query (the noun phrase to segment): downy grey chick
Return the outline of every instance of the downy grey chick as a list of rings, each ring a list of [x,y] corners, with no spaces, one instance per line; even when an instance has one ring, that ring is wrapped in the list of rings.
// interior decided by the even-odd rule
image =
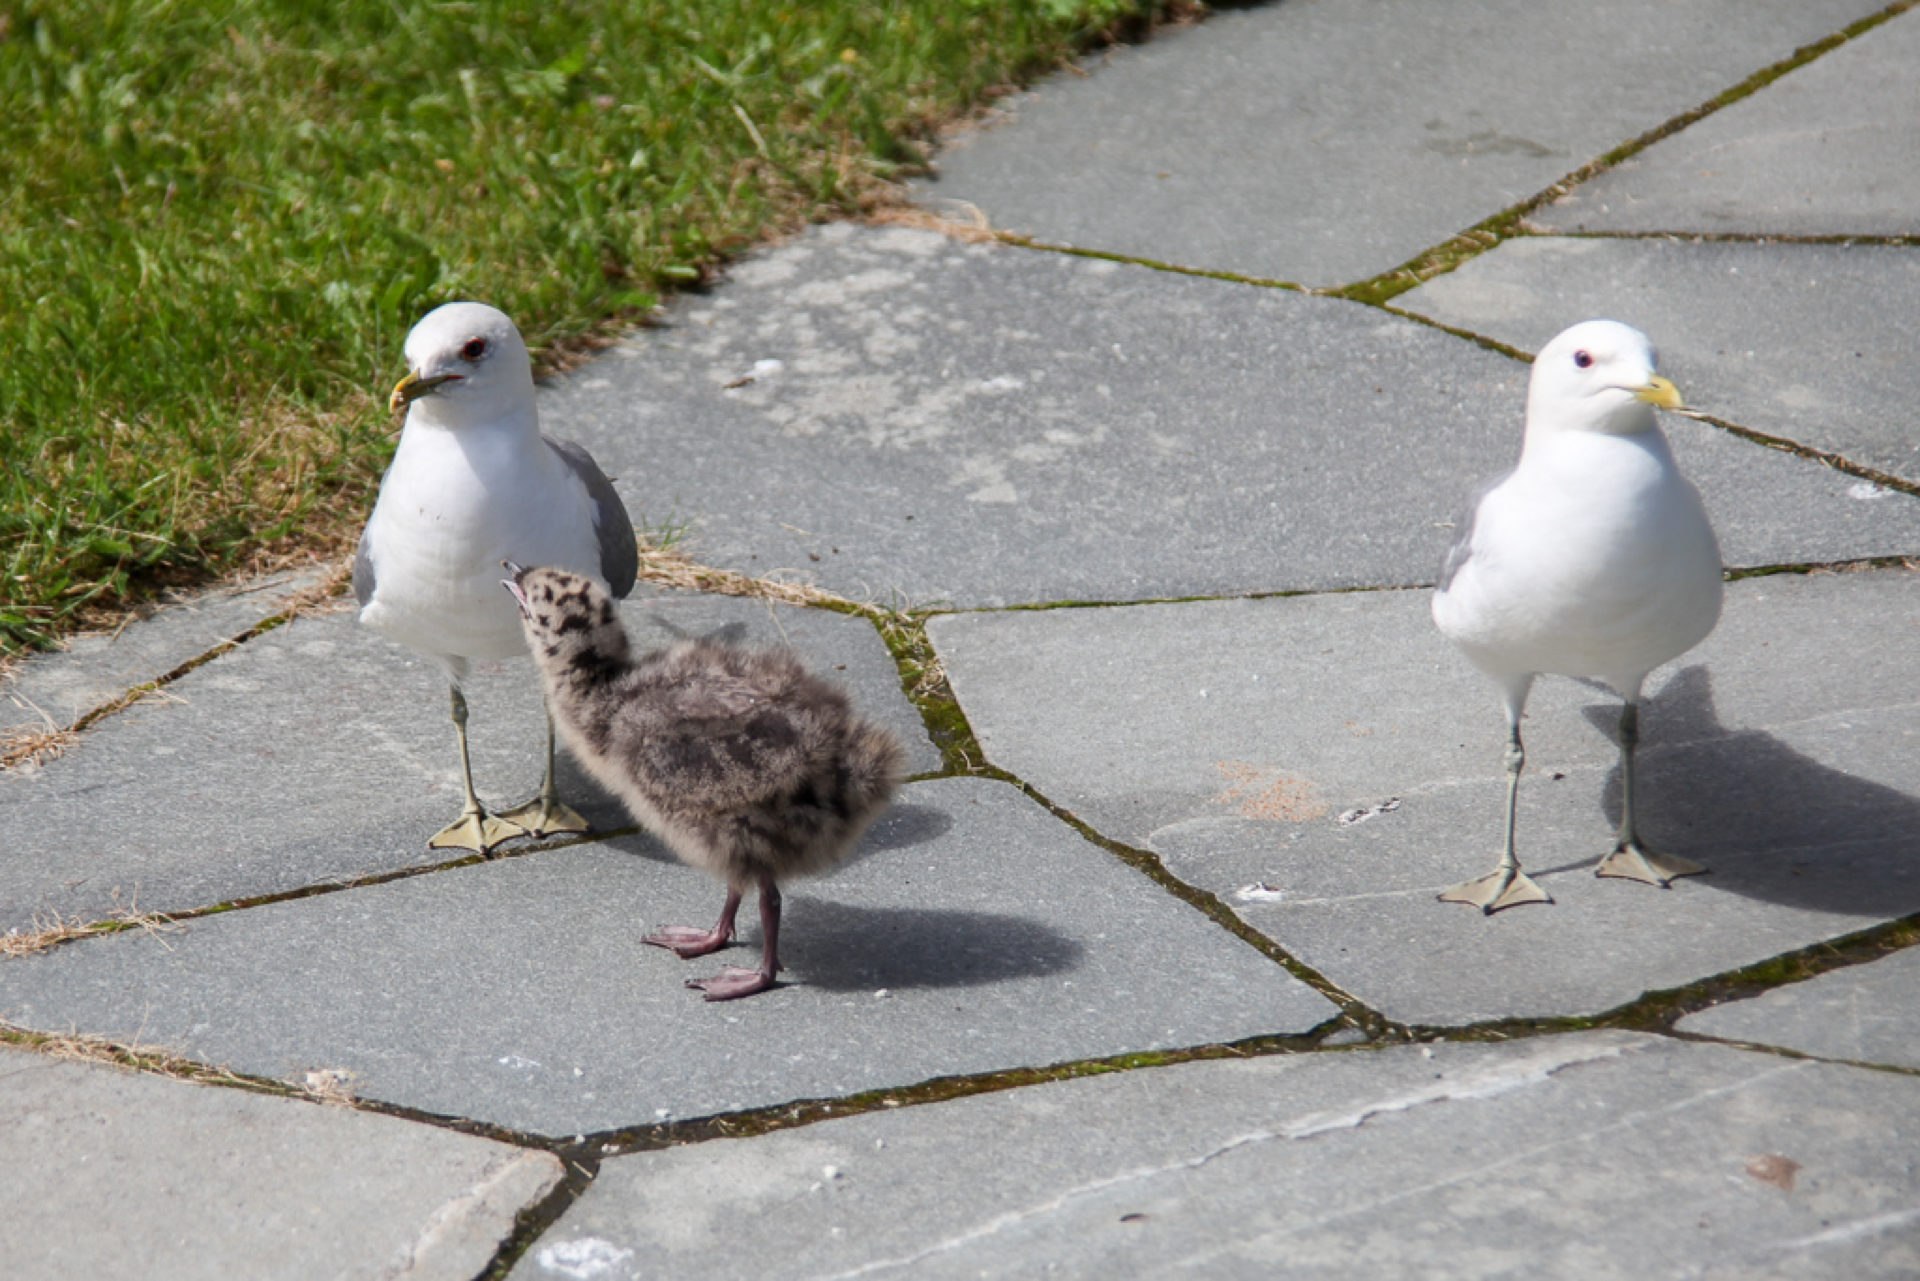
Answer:
[[[560,735],[576,758],[683,861],[723,879],[728,889],[718,923],[710,930],[675,925],[644,939],[688,959],[717,951],[731,942],[741,898],[749,886],[758,888],[764,952],[758,969],[726,966],[718,976],[687,981],[711,1000],[734,999],[767,989],[776,982],[781,880],[826,870],[843,859],[893,795],[904,774],[905,753],[893,734],[856,714],[842,690],[811,674],[787,652],[744,648],[711,639],[681,640],[661,650],[634,655],[608,592],[594,579],[561,570],[506,564],[513,596]]]

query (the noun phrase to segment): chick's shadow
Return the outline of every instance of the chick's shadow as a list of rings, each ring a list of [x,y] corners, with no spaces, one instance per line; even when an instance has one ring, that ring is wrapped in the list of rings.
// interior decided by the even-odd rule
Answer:
[[[973,987],[1062,973],[1076,968],[1085,949],[1079,942],[1036,919],[987,911],[859,906],[808,896],[789,895],[781,935],[781,955],[796,979],[808,985],[835,992]]]
[[[1636,774],[1637,828],[1652,848],[1699,860],[1710,870],[1695,881],[1702,886],[1805,909],[1887,919],[1920,910],[1920,798],[1815,761],[1766,731],[1734,729],[1722,725],[1706,667],[1683,668],[1658,694],[1643,700]],[[1585,708],[1588,721],[1617,742],[1619,703],[1612,700]],[[1617,762],[1608,775],[1601,802],[1611,824],[1620,815],[1620,770]]]
[[[1077,968],[1086,949],[1078,941],[1035,918],[978,910],[860,906],[786,889],[779,952],[790,979],[834,992],[972,987],[1061,973]],[[951,813],[929,806],[897,802],[882,815],[842,867],[936,841],[954,826]],[[652,836],[643,832],[608,842],[613,847],[656,862],[678,865],[674,855]],[[736,947],[759,948],[758,915],[751,904],[742,911]],[[912,890],[921,869],[904,867],[890,870],[886,880]],[[937,882],[937,867],[926,874],[928,882]]]

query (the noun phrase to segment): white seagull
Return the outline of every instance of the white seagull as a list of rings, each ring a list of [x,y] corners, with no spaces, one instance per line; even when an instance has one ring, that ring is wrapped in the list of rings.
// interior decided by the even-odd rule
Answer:
[[[1679,472],[1652,410],[1682,405],[1676,387],[1655,373],[1656,355],[1645,335],[1618,322],[1597,320],[1566,329],[1538,353],[1530,375],[1523,450],[1516,468],[1484,492],[1461,525],[1443,566],[1431,609],[1439,629],[1502,688],[1508,721],[1506,822],[1503,854],[1495,872],[1445,891],[1440,899],[1480,906],[1485,913],[1522,903],[1552,901],[1519,867],[1513,842],[1517,786],[1525,760],[1519,725],[1536,674],[1599,677],[1624,698],[1620,729],[1622,800],[1616,847],[1597,866],[1596,875],[1631,878],[1666,887],[1673,878],[1706,870],[1690,860],[1651,852],[1639,841],[1634,821],[1634,760],[1642,684],[1651,670],[1704,640],[1718,621],[1722,600],[1722,568],[1718,545],[1697,491]]]
[[[502,814],[488,814],[474,791],[466,734],[467,708],[461,687],[471,660],[507,658],[527,653],[517,609],[498,587],[502,559],[565,568],[597,579],[624,598],[636,580],[637,549],[630,519],[611,483],[584,448],[540,433],[529,354],[513,320],[495,308],[470,301],[440,306],[415,325],[405,343],[409,372],[392,391],[391,408],[408,411],[401,438],[359,543],[353,575],[361,622],[437,662],[448,677],[466,795],[462,815],[428,841],[431,848],[463,848],[485,853],[509,838],[588,830],[586,821],[558,800],[554,783],[554,736],[549,714],[545,779],[539,797]]]

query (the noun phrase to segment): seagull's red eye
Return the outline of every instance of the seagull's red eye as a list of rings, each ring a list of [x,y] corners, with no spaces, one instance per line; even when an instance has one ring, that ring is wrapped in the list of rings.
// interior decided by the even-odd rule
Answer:
[[[1589,368],[1593,363],[1593,358],[1590,353],[1585,350],[1579,350],[1574,353],[1574,363],[1581,369]]]
[[[484,338],[476,337],[467,341],[463,346],[460,353],[461,357],[469,362],[476,361],[484,355],[488,346]]]

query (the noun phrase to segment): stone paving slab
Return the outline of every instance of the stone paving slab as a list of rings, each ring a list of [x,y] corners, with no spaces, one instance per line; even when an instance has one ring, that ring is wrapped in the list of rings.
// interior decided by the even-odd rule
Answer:
[[[27,929],[56,915],[93,921],[121,908],[171,912],[449,859],[425,846],[428,837],[459,812],[460,779],[444,679],[434,667],[340,613],[295,620],[189,673],[159,694],[96,725],[63,755],[35,771],[0,774],[0,830],[6,830],[7,883],[0,890],[0,930]],[[751,643],[790,643],[908,743],[912,769],[929,770],[940,762],[877,631],[862,618],[745,600],[679,594],[650,605],[627,602],[622,611],[643,643],[664,644],[675,634],[737,624]],[[544,722],[536,679],[529,663],[484,663],[469,685],[470,736],[477,787],[492,804],[516,804],[537,791],[543,766]],[[562,756],[561,786],[602,831],[631,825],[624,809]]]
[[[1920,1266],[1920,1182],[1910,1155],[1920,1138],[1920,1080],[1625,1033],[1586,1033],[1495,1045],[1451,1045],[1198,1063],[1055,1083],[607,1161],[594,1185],[516,1266],[518,1281],[565,1276],[568,1260],[598,1259],[603,1281],[694,1272],[721,1278],[1148,1276],[1375,1278],[1382,1276],[1643,1278],[1908,1277]]]
[[[577,846],[197,920],[169,934],[123,933],[0,964],[0,1017],[21,1026],[131,1038],[249,1073],[299,1080],[311,1069],[345,1069],[360,1096],[542,1134],[571,1135],[912,1084],[929,1078],[1310,1030],[1338,1012],[1321,995],[1005,785],[973,779],[915,783],[868,837],[864,855],[826,881],[792,886],[780,945],[787,981],[778,991],[736,1003],[706,1004],[682,979],[717,970],[721,957],[686,963],[640,941],[647,928],[666,922],[708,923],[720,907],[721,889],[641,837]],[[757,916],[742,912],[743,936],[757,955]]]
[[[1556,230],[1650,231],[1816,235],[1905,235],[1920,231],[1920,99],[1920,15],[1908,13],[1870,30],[1767,85],[1763,90],[1683,129],[1575,189],[1534,216],[1535,223]]]
[[[0,745],[11,736],[64,729],[89,712],[140,685],[159,678],[282,611],[294,595],[321,582],[323,569],[273,574],[235,587],[224,587],[169,602],[113,633],[84,634],[71,639],[62,651],[27,658],[0,683]]]
[[[487,1265],[515,1225],[516,1216],[558,1184],[563,1170],[553,1155],[376,1115],[231,1089],[207,1087],[0,1046],[0,1256],[14,1281],[138,1276],[147,1279],[369,1277],[467,1281]]]
[[[1915,428],[1920,381],[1905,334],[1920,324],[1920,247],[1538,237],[1513,239],[1394,301],[1394,306],[1534,352],[1566,325],[1598,315],[1624,320],[1649,333],[1659,349],[1663,371],[1674,377],[1690,404],[1730,422],[1818,448],[1910,481],[1920,481],[1920,434]]]
[[[1677,1025],[1681,1030],[1733,1040],[1780,1046],[1816,1056],[1920,1070],[1920,949],[1909,949],[1866,964],[1849,967],[1690,1015]]]
[[[1485,478],[1510,466],[1519,449],[1526,368],[1483,347],[1358,304],[1000,245],[970,245],[917,230],[826,227],[740,265],[719,294],[675,305],[664,328],[645,331],[545,393],[542,416],[554,430],[581,438],[626,485],[635,510],[697,513],[692,556],[753,574],[785,569],[854,598],[967,606],[1210,595],[1431,581],[1458,508]],[[1745,565],[1891,554],[1920,547],[1920,504],[1862,501],[1856,479],[1683,419],[1670,419],[1676,450],[1707,496],[1731,563]]]
[[[1248,7],[1103,58],[1094,75],[1059,76],[1002,104],[1018,123],[957,140],[938,156],[938,179],[921,185],[921,200],[937,209],[976,207],[997,228],[1030,234],[1042,240],[1192,267],[1323,286],[1370,279],[1552,185],[1563,176],[1721,93],[1767,66],[1883,7],[1877,2],[1621,0],[1599,21],[1591,8],[1511,0],[1460,7],[1409,0],[1324,0]]]
[[[1587,1015],[1920,909],[1920,706],[1906,692],[1920,687],[1920,575],[1886,571],[1820,576],[1780,575],[1732,583],[1720,628],[1679,666],[1655,674],[1644,709],[1639,802],[1647,838],[1714,869],[1666,891],[1590,875],[1617,822],[1617,698],[1568,679],[1541,680],[1530,705],[1520,819],[1521,857],[1559,902],[1484,916],[1433,895],[1492,868],[1501,836],[1503,719],[1495,690],[1433,630],[1425,591],[936,617],[928,629],[986,756],[1110,837],[1158,852],[1174,875],[1217,894],[1251,924],[1366,1004],[1404,1023],[1457,1025],[1495,1018]]]

